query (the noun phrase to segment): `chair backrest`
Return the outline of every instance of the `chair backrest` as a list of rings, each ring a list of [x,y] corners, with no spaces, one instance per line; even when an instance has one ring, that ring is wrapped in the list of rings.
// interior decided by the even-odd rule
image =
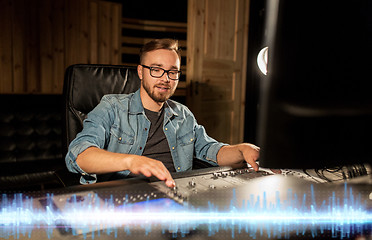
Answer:
[[[68,67],[65,74],[63,94],[64,96],[65,108],[63,140],[63,146],[64,156],[67,152],[67,149],[70,143],[83,128],[83,121],[87,115],[100,101],[105,94],[112,94],[131,93],[136,91],[140,86],[140,80],[137,73],[136,67],[130,66],[81,64],[77,64]]]

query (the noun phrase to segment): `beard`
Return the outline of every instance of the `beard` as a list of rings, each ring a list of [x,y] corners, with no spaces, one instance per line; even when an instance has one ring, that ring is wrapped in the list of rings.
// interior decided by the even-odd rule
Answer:
[[[144,79],[142,82],[143,87],[147,93],[155,102],[159,102],[162,103],[168,100],[174,93],[176,88],[174,88],[172,89],[169,85],[163,84],[157,84],[155,85],[151,88]],[[164,93],[156,91],[155,90],[156,87],[165,87],[170,89],[170,91]]]

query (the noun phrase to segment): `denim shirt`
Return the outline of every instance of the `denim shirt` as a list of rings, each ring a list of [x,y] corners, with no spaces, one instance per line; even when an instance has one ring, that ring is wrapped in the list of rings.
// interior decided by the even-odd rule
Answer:
[[[97,147],[111,152],[142,155],[144,149],[146,144],[150,127],[150,122],[145,115],[139,90],[134,93],[128,94],[113,94],[105,95],[100,102],[88,115],[83,124],[83,129],[70,144],[65,160],[68,170],[74,173],[80,173],[81,175],[80,184],[96,183],[97,179],[96,174],[90,174],[82,170],[76,162],[77,156],[89,147]],[[207,135],[203,126],[197,124],[196,120],[192,113],[186,106],[171,100],[166,100],[164,107],[164,117],[163,130],[167,139],[176,171],[178,172],[191,170],[194,156],[199,159],[210,163],[217,166],[217,154],[220,148],[226,144],[218,142]],[[125,177],[130,173],[129,169],[116,173]]]

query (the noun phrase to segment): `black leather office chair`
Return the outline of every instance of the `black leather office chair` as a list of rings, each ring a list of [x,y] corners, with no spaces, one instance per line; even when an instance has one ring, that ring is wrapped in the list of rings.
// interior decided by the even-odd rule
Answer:
[[[83,128],[83,121],[87,115],[100,101],[105,94],[118,94],[135,92],[140,86],[140,80],[137,74],[136,67],[109,65],[76,64],[68,67],[66,71],[63,94],[65,102],[65,124],[64,141],[63,147],[67,152],[67,148],[70,143]]]
[[[64,157],[66,155],[69,144],[83,128],[83,121],[87,115],[100,101],[105,94],[117,93],[118,94],[135,92],[140,86],[140,80],[137,73],[136,67],[129,66],[107,65],[77,64],[68,67],[65,74],[64,87],[63,91],[65,107],[63,141],[62,145]],[[78,175],[69,174],[63,177],[67,185],[73,185],[78,183],[77,179]]]

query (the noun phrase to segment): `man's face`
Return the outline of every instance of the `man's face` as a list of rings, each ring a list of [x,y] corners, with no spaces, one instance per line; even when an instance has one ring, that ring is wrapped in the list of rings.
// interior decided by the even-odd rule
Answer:
[[[162,77],[158,78],[150,76],[150,69],[139,66],[138,71],[140,77],[142,81],[142,86],[150,98],[156,102],[160,103],[164,102],[170,98],[174,93],[178,84],[178,80],[173,80],[169,79],[168,74],[164,73]],[[180,61],[178,56],[176,52],[171,50],[160,49],[145,53],[142,64],[151,67],[159,67],[165,70],[180,70]]]

